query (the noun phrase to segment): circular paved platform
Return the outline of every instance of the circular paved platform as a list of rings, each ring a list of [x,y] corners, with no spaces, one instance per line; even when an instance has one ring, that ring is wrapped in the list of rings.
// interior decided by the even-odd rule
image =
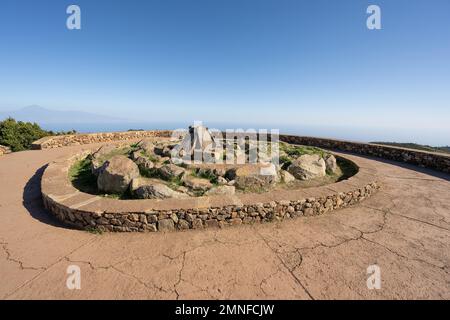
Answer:
[[[276,223],[220,229],[172,233],[134,234],[107,233],[100,235],[64,228],[43,209],[39,187],[41,176],[46,164],[57,157],[80,151],[83,147],[66,148],[21,152],[0,157],[0,211],[2,222],[0,226],[0,298],[5,299],[37,298],[42,299],[108,298],[143,299],[165,298],[176,299],[215,298],[223,299],[266,298],[311,299],[345,298],[360,299],[450,298],[450,176],[426,169],[350,155],[345,156],[377,168],[382,189],[360,205],[317,217],[308,217]],[[76,264],[81,268],[81,290],[68,290],[66,286],[67,266]],[[369,290],[366,284],[368,266],[375,264],[381,268],[381,290]]]

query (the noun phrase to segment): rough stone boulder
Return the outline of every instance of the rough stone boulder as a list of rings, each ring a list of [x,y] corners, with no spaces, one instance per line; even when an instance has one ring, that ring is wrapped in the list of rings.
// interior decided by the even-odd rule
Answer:
[[[103,146],[102,146],[96,151],[92,154],[92,159],[97,159],[115,151],[118,147],[114,145],[105,145]]]
[[[235,188],[236,187],[232,186],[222,185],[224,186],[220,186],[214,187],[206,192],[205,194],[206,196],[223,195],[234,195],[235,193]]]
[[[131,160],[124,156],[115,156],[106,161],[99,175],[97,180],[98,190],[109,193],[121,193],[125,192],[128,188],[132,179],[139,177],[139,170],[137,165]]]
[[[150,155],[153,154],[154,154],[154,150],[155,146],[154,147],[154,142],[149,140],[142,140],[136,145],[140,148],[139,149]]]
[[[90,159],[91,157],[91,172],[96,176],[98,176],[101,170],[103,170],[103,166],[105,162],[105,157],[109,154],[113,153],[114,151],[118,149],[118,147],[113,145],[105,145],[101,147],[98,150],[91,154]]]
[[[163,165],[163,166],[159,168],[159,173],[163,179],[168,180],[170,180],[174,178],[180,177],[185,173],[185,169],[183,169],[183,168],[173,164],[166,164],[168,165]]]
[[[183,177],[183,181],[184,185],[194,191],[197,191],[204,192],[212,188],[212,184],[209,180],[195,177],[187,175]]]
[[[171,151],[174,147],[174,145],[159,145],[154,147],[154,153],[162,157],[171,157]]]
[[[2,155],[11,153],[11,149],[8,147],[1,145],[0,146],[0,156]]]
[[[329,155],[325,157],[326,169],[327,172],[330,173],[335,173],[338,167],[337,164],[336,158],[332,155]]]
[[[271,164],[267,165],[263,164],[246,164],[236,169],[234,173],[235,186],[240,189],[246,189],[248,188],[253,189],[264,188],[269,186],[277,182],[278,178],[277,171],[275,165]]]
[[[284,182],[285,183],[289,183],[295,181],[295,177],[287,171],[283,170],[282,169],[280,173],[281,177],[281,178]]]
[[[135,162],[138,166],[139,168],[148,170],[154,168],[155,165],[154,164],[151,160],[144,156],[138,156],[137,158],[136,156]]]
[[[160,182],[156,181],[152,179],[140,178],[136,178],[131,181],[130,189],[131,193],[140,199],[158,199],[175,198],[179,199],[184,198],[188,198],[189,196],[185,194],[175,191]]]
[[[309,155],[306,154],[301,156],[292,162],[292,163],[288,168],[288,172],[292,174],[296,178],[302,180],[308,180],[316,178],[326,176],[326,165],[324,159],[317,154]]]

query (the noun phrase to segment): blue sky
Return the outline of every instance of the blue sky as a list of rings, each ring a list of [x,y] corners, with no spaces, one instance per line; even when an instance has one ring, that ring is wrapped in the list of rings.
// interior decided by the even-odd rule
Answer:
[[[327,0],[130,0],[126,1],[86,0],[2,0],[0,4],[0,110],[9,110],[35,104],[59,110],[79,110],[111,115],[142,122],[174,122],[200,120],[217,123],[292,128],[300,134],[308,132],[307,128],[316,127],[315,134],[360,140],[371,139],[405,140],[434,144],[450,144],[450,2],[446,0],[335,1]],[[82,31],[69,31],[66,27],[66,7],[71,4],[80,5],[82,12]],[[370,3],[380,5],[382,14],[382,30],[371,31],[366,28],[366,9]]]

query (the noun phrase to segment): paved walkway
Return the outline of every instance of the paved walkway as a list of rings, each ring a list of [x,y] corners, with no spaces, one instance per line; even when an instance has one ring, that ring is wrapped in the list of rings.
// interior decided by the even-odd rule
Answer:
[[[204,231],[179,232],[167,234],[93,234],[63,228],[45,212],[40,201],[39,180],[45,165],[54,158],[75,152],[83,147],[70,147],[50,150],[21,152],[0,157],[0,299],[74,299],[82,298],[117,299],[194,299],[199,298],[228,299],[275,298],[298,299],[408,299],[425,298],[450,299],[450,176],[397,164],[364,159],[359,161],[373,161],[380,171],[381,190],[361,205],[318,217],[303,218],[277,223]],[[81,268],[81,290],[68,290],[66,286],[67,266],[76,264]],[[375,264],[381,268],[381,290],[368,290],[366,283],[368,266]]]

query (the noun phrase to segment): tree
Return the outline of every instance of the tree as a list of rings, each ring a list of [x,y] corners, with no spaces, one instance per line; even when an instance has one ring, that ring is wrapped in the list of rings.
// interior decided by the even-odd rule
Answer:
[[[39,125],[35,123],[31,123],[27,122],[17,121],[12,118],[9,118],[5,120],[0,122],[0,145],[4,145],[10,147],[12,151],[20,151],[25,150],[30,148],[32,143],[33,142],[43,137],[50,135],[50,132],[41,129]]]

